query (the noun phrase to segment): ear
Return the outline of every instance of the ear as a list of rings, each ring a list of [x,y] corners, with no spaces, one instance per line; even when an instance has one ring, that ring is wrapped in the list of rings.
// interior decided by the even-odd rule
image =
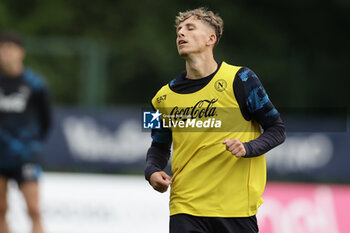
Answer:
[[[216,34],[215,33],[211,33],[208,39],[206,44],[209,46],[211,45],[215,45],[215,44],[217,40]]]

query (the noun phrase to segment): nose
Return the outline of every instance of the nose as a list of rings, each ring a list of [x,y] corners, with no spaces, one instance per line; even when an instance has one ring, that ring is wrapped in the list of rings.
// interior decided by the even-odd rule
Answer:
[[[183,29],[182,28],[178,30],[177,33],[178,37],[183,37],[184,36]]]

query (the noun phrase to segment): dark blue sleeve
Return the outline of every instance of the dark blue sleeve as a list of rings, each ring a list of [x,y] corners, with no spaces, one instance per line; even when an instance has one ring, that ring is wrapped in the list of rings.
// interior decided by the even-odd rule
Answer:
[[[162,128],[160,129],[152,129],[151,135],[152,139],[153,140],[151,145],[147,152],[146,161],[145,171],[144,172],[146,180],[150,181],[149,180],[150,176],[155,172],[163,170],[167,165],[168,161],[170,157],[170,149],[172,142],[172,132],[168,129]]]
[[[172,141],[172,134],[170,130],[168,129],[160,128],[162,129],[152,129],[151,136],[153,140],[154,141],[158,143],[171,143]]]
[[[243,116],[247,121],[254,120],[258,122],[264,130],[261,136],[254,140],[244,143],[246,151],[246,157],[252,157],[262,155],[276,146],[284,142],[286,137],[285,132],[285,127],[279,113],[270,100],[257,75],[251,70],[247,68],[241,68],[237,73],[234,82],[234,93],[240,107]]]
[[[170,152],[171,142],[169,143],[158,143],[154,141],[152,141],[151,147],[148,149],[146,159],[146,164],[144,174],[145,174],[145,178],[149,181],[151,175],[155,172],[163,170],[167,165],[170,157]]]
[[[152,129],[151,136],[153,140],[154,141],[158,143],[172,143],[172,134],[169,128],[163,128],[161,124],[161,128],[159,129]],[[156,111],[156,109],[151,102],[151,105],[154,111]]]
[[[241,68],[238,72],[234,82],[234,90],[236,98],[242,111],[243,115],[246,120],[250,120],[254,119],[264,128],[272,124],[280,115],[279,113],[270,100],[268,96],[257,75],[251,70],[247,68]]]
[[[150,148],[148,149],[146,159],[146,164],[144,174],[145,172],[145,178],[149,181],[150,176],[155,172],[163,170],[167,165],[168,161],[170,157],[170,149],[172,141],[172,138],[171,131],[167,129],[161,129],[155,130],[157,129],[152,129],[152,138],[153,140]]]
[[[30,69],[26,68],[24,72],[24,77],[26,81],[31,87],[33,91],[33,95],[34,101],[36,105],[36,110],[38,114],[40,126],[40,139],[43,140],[46,138],[52,123],[52,117],[51,102],[49,94],[48,89],[44,81],[40,76]]]
[[[46,88],[44,88],[34,94],[36,95],[35,96],[38,108],[37,107],[38,115],[38,116],[40,120],[41,127],[40,133],[40,137],[42,140],[46,139],[46,138],[51,127],[52,121],[52,114],[50,97]]]

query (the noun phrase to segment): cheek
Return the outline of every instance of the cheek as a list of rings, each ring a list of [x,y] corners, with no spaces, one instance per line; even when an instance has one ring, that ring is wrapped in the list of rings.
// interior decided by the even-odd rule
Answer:
[[[9,62],[15,62],[15,61],[17,62],[22,60],[23,55],[21,51],[17,50],[7,50],[6,52],[5,50],[3,54],[0,54],[2,60],[6,62],[6,61]]]
[[[0,62],[2,63],[6,62],[6,61],[8,57],[4,51],[1,51],[0,54]]]
[[[205,35],[200,35],[202,34],[198,35],[195,37],[195,39],[196,43],[200,45],[205,45],[205,44],[207,41],[207,36]]]

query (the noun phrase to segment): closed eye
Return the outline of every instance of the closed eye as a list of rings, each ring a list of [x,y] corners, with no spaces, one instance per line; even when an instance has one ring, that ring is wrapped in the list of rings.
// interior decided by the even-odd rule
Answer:
[[[195,26],[193,25],[188,25],[187,28],[190,32],[191,31],[195,29]]]

